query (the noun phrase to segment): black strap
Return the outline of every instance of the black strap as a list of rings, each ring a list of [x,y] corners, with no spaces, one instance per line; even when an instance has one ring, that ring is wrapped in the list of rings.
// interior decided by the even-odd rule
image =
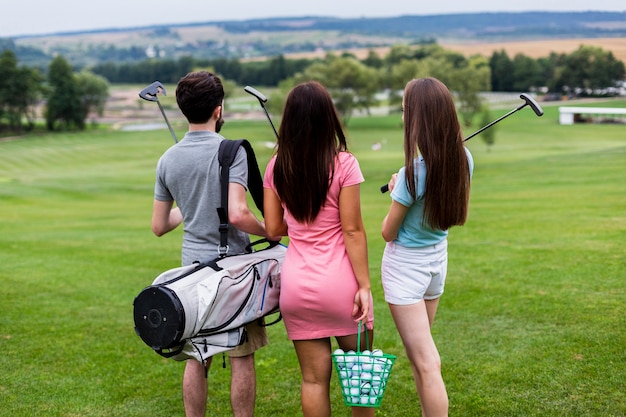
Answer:
[[[251,145],[246,139],[230,140],[221,140],[218,153],[218,158],[221,169],[220,179],[221,183],[221,206],[217,208],[217,211],[220,222],[219,228],[220,236],[220,245],[217,252],[221,255],[225,255],[228,250],[228,231],[229,227],[228,216],[228,198],[229,176],[230,167],[234,161],[239,147],[243,146],[247,154],[248,176],[247,181],[249,190],[256,206],[263,216],[263,181],[255,154]]]

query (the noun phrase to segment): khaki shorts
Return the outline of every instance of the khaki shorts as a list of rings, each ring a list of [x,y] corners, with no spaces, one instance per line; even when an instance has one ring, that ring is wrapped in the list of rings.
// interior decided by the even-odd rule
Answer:
[[[265,326],[259,326],[256,321],[247,325],[246,324],[247,341],[235,348],[226,352],[229,357],[242,357],[247,356],[255,352],[255,351],[268,344],[268,338]]]

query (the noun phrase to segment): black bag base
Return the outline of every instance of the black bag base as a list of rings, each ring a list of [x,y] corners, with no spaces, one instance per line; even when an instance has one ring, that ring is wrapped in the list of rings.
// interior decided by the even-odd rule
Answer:
[[[179,342],[185,327],[185,314],[183,306],[176,294],[166,287],[160,287],[152,286],[143,290],[134,300],[134,313],[135,331],[140,338],[149,346],[154,350],[158,350],[167,349],[174,346]]]

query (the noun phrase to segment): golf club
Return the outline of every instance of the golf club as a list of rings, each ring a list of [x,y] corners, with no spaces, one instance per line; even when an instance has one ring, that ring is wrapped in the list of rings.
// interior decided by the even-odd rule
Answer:
[[[530,106],[534,112],[537,116],[541,116],[544,114],[542,108],[533,98],[523,92],[520,96],[521,99],[524,100],[524,104],[522,104],[495,120],[491,122],[469,136],[464,139],[464,142],[468,140],[490,127],[507,117],[516,112],[520,110],[526,106]],[[380,189],[381,193],[386,193],[389,189],[388,184],[384,184]]]
[[[167,118],[163,108],[158,98],[159,92],[166,96],[166,90],[162,83],[158,81],[156,81],[151,84],[139,92],[139,96],[143,99],[149,101],[157,102],[157,103],[165,121],[170,132],[173,138],[175,143],[179,142]]]
[[[278,139],[278,134],[267,110],[264,103],[267,102],[267,97],[260,92],[254,88],[250,86],[246,86],[244,89],[246,92],[256,97],[258,100],[266,115],[268,120],[271,125],[277,139]]]

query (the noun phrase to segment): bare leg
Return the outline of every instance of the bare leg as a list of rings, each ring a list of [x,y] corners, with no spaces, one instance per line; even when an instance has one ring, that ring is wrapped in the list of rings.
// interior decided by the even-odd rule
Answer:
[[[293,341],[300,365],[302,375],[301,398],[303,417],[330,417],[331,413],[330,398],[330,392],[329,394],[331,373],[330,341],[328,338],[322,339]]]
[[[422,408],[422,416],[427,417],[440,417],[448,415],[448,398],[444,382],[441,373],[441,366],[440,357],[430,331],[430,325],[434,317],[437,305],[430,301],[428,306],[422,301],[412,305],[402,306],[389,304],[390,310],[403,342],[408,357],[411,364],[417,390]]]
[[[186,363],[183,378],[183,398],[185,413],[186,417],[205,417],[207,397],[207,390],[208,384],[206,376],[211,363],[211,358],[208,359],[206,366],[195,360],[187,360]]]
[[[429,327],[432,327],[434,321],[438,306],[439,300],[439,298],[432,300],[424,300],[428,317],[429,323]]]
[[[254,357],[254,353],[247,356],[241,357],[230,357],[231,373],[231,404],[234,417],[251,417],[254,415],[256,392],[256,379]]]

